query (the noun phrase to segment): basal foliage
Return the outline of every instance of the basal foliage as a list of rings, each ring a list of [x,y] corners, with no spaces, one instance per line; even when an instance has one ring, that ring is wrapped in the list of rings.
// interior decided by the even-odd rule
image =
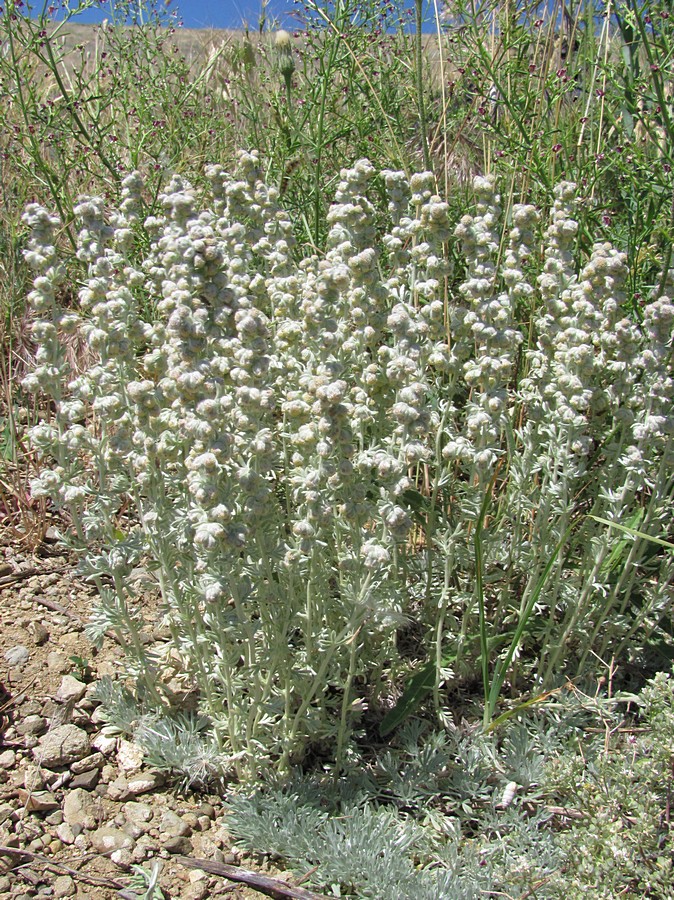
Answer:
[[[95,640],[114,630],[146,708],[167,709],[166,680],[175,669],[197,690],[217,746],[242,778],[270,765],[282,770],[325,745],[345,764],[354,727],[380,719],[415,660],[433,662],[436,712],[445,718],[444,687],[481,667],[489,722],[507,675],[513,691],[548,687],[602,659],[629,652],[642,661],[649,640],[668,638],[673,558],[642,537],[628,537],[587,517],[587,512],[662,537],[672,515],[672,278],[633,318],[625,313],[626,260],[608,244],[597,244],[586,263],[575,255],[574,185],[560,184],[549,226],[541,238],[536,209],[517,204],[505,216],[492,178],[476,179],[477,209],[455,226],[430,174],[377,173],[366,159],[343,171],[329,218],[328,252],[297,262],[292,223],[261,176],[256,154],[241,153],[234,177],[215,165],[207,169],[211,195],[201,204],[188,181],[174,175],[160,198],[163,214],[140,222],[142,183],[138,174],[125,178],[120,208],[108,212],[98,197],[81,200],[78,256],[88,269],[76,313],[56,301],[65,274],[55,245],[59,221],[38,205],[25,212],[32,234],[26,257],[36,276],[32,294],[39,364],[24,384],[51,398],[50,413],[31,435],[46,464],[32,491],[54,499],[73,525],[69,533],[101,595],[89,631]],[[141,561],[157,574],[170,638],[160,650],[147,648],[142,600],[128,574]],[[70,333],[84,337],[95,362],[76,376],[67,365],[62,341]],[[380,240],[371,194],[377,186],[387,192],[390,226]],[[447,247],[458,240],[466,271],[452,278]],[[139,312],[156,309],[152,324]]]
[[[560,693],[541,711],[507,723],[500,734],[462,733],[457,729],[433,736],[416,720],[400,728],[389,752],[370,767],[363,765],[340,780],[307,776],[259,787],[249,796],[239,794],[229,799],[228,827],[240,847],[280,858],[297,873],[310,873],[311,883],[327,894],[378,898],[535,896],[549,900],[627,897],[672,898],[672,829],[669,812],[671,764],[674,734],[672,676],[660,672],[636,699],[600,689],[587,696],[575,689]],[[638,718],[628,706],[636,700],[640,708]]]

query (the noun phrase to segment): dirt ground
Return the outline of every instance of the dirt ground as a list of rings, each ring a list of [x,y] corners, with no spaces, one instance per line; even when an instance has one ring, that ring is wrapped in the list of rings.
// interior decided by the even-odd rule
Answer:
[[[290,880],[267,866],[265,860],[244,859],[231,845],[221,796],[179,796],[161,774],[145,767],[134,744],[106,735],[92,695],[95,677],[118,674],[118,646],[109,639],[97,653],[83,633],[95,590],[76,575],[73,562],[52,542],[30,554],[9,544],[0,549],[0,898],[73,897],[85,900],[146,896],[140,886],[128,893],[134,865],[150,871],[157,860],[161,866],[159,881],[164,897],[197,900],[209,897],[260,897],[260,892],[178,862],[178,856],[255,869],[257,873]],[[84,743],[69,760],[45,758],[44,745],[51,735],[66,733]]]

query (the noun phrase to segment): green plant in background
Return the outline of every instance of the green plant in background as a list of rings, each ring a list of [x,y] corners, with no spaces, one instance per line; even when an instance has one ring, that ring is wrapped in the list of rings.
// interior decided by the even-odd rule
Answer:
[[[615,129],[628,150],[632,171],[621,171],[621,202],[629,213],[625,226],[628,251],[639,254],[640,267],[646,276],[652,278],[657,275],[656,259],[671,260],[671,237],[674,218],[672,173],[672,142],[674,135],[671,112],[673,35],[668,4],[654,3],[642,8],[631,2],[617,5],[615,13],[622,41],[620,58],[610,69],[610,76],[619,79],[622,88],[619,95],[621,105],[616,111]]]
[[[644,283],[670,267],[665,258],[672,239],[671,199],[672,195],[670,116],[667,112],[671,79],[671,18],[662,4],[602,3],[555,4],[535,11],[521,4],[452,4],[446,7],[446,41],[452,68],[446,107],[435,115],[451,139],[445,159],[454,173],[461,172],[461,147],[471,148],[477,165],[498,175],[514,197],[529,198],[542,205],[550,203],[552,188],[561,175],[584,186],[588,201],[579,212],[580,238],[588,249],[600,232],[630,256],[630,291],[642,293]]]
[[[283,50],[278,47],[278,33],[271,42],[262,38],[250,51],[253,61],[248,76],[230,87],[242,144],[257,147],[268,162],[270,175],[281,188],[287,206],[302,229],[297,236],[317,248],[325,242],[325,212],[340,169],[362,155],[376,155],[386,164],[407,167],[410,151],[406,144],[415,134],[414,116],[408,115],[410,71],[406,59],[410,42],[386,2],[359,3],[343,0],[330,8],[312,0],[305,5],[304,30],[291,36],[282,31]],[[262,91],[273,114],[273,128],[265,121],[259,100]]]

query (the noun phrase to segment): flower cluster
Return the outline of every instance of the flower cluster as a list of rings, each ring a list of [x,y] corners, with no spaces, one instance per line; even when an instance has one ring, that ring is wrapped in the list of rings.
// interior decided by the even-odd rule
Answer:
[[[532,251],[533,233],[538,216],[534,207],[518,205],[512,211],[512,227],[503,265],[502,278],[505,290],[499,291],[497,285],[497,261],[501,240],[498,224],[501,216],[500,200],[492,177],[479,177],[474,184],[478,200],[477,217],[465,216],[455,230],[469,264],[466,279],[459,288],[465,303],[454,310],[455,356],[462,361],[463,380],[471,392],[463,432],[445,448],[445,455],[471,463],[481,472],[492,470],[503,444],[503,431],[511,405],[508,394],[522,333],[517,329],[515,316],[518,306],[525,306],[533,293],[522,268]]]
[[[573,635],[580,656],[610,646],[599,617],[618,609],[610,647],[626,642],[639,626],[654,627],[665,600],[655,581],[641,586],[638,611],[629,606],[645,542],[635,541],[619,578],[609,565],[616,535],[579,528],[543,593],[537,585],[559,540],[584,510],[657,533],[671,504],[667,473],[672,453],[672,277],[644,310],[641,325],[625,311],[626,260],[609,245],[599,244],[576,276],[574,186],[561,184],[541,248],[536,209],[521,204],[504,211],[493,178],[476,179],[477,209],[455,226],[430,174],[378,173],[366,159],[342,171],[330,215],[326,253],[299,260],[291,223],[276,189],[265,184],[256,153],[241,153],[235,176],[216,165],[206,169],[210,200],[203,205],[186,179],[173,175],[160,197],[160,214],[141,222],[143,183],[136,173],[124,179],[119,209],[109,212],[100,198],[83,198],[75,211],[81,223],[77,257],[86,268],[78,314],[61,310],[56,297],[65,277],[56,252],[58,221],[34,205],[25,214],[32,235],[26,255],[37,275],[31,294],[39,359],[24,385],[51,398],[53,411],[31,434],[46,464],[32,490],[51,497],[66,511],[87,572],[97,579],[102,600],[89,629],[95,638],[114,627],[148,696],[165,703],[164,683],[176,666],[197,688],[219,746],[243,776],[271,762],[286,768],[314,741],[336,740],[340,755],[367,704],[376,705],[405,666],[404,634],[415,624],[422,650],[437,660],[436,699],[455,666],[470,664],[477,554],[472,536],[492,475],[500,473],[498,515],[483,536],[494,629],[509,630],[537,599],[536,627],[521,639],[537,645],[538,672],[545,684],[558,675],[562,662],[549,651]],[[171,638],[164,655],[150,656],[142,633],[142,599],[125,573],[143,557],[156,569]],[[90,365],[80,373],[70,372],[62,341],[74,333],[86,344]],[[391,226],[380,240],[375,185],[386,190]],[[453,275],[450,242],[458,242],[465,265]],[[529,322],[535,339],[523,348]]]

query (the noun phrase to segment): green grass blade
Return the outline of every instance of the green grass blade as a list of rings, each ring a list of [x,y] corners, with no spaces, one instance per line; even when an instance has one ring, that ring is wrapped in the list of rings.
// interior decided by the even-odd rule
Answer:
[[[436,668],[435,661],[431,660],[424,665],[409,681],[402,695],[393,709],[388,712],[380,724],[379,731],[382,738],[386,737],[398,727],[421,703],[434,690],[436,678]]]
[[[620,524],[607,519],[590,514],[589,517],[600,523],[635,537],[640,538],[659,545],[671,551],[674,550],[674,543],[661,538],[655,537],[631,527]]]
[[[479,619],[480,648],[482,677],[485,703],[485,724],[487,724],[486,719],[490,692],[489,669],[489,658],[484,599],[482,535],[484,522],[491,500],[491,495],[494,479],[492,479],[486,491],[478,519],[474,537],[475,567],[476,590],[478,605]]]
[[[562,548],[568,539],[572,528],[569,527],[553,551],[542,573],[521,616],[514,634],[508,651],[505,657],[496,667],[492,681],[485,712],[489,717],[489,722],[491,722],[508,669],[517,650],[533,610],[547,582],[552,569]]]

